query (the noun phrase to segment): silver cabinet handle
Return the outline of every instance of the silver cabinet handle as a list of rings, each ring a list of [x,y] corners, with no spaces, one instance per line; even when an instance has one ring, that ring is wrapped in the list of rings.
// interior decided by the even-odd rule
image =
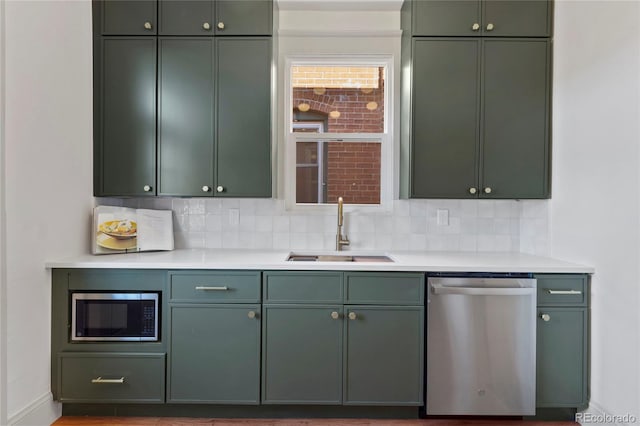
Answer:
[[[152,28],[152,24],[148,21],[144,23],[144,28],[147,30],[151,30]]]
[[[489,23],[488,25],[487,23],[486,29],[487,31],[491,31],[494,30],[494,25],[493,23]]]
[[[474,31],[479,31],[480,27],[480,24],[478,23],[474,23],[471,28],[473,32]]]
[[[477,193],[477,189],[475,187],[471,187],[470,189],[469,187],[469,193],[471,194],[475,194]]]
[[[555,295],[578,295],[582,294],[582,292],[577,290],[555,290],[547,289],[548,294]]]
[[[224,22],[220,21],[222,22],[218,22],[217,27],[218,29],[222,30],[226,27],[225,26]]]
[[[254,319],[256,316],[256,312],[254,311],[249,311],[247,315],[249,319]]]
[[[208,192],[210,191],[210,187],[206,185],[203,185],[205,186],[201,186],[203,187],[201,188],[203,192]]]
[[[226,286],[196,286],[195,288],[196,290],[209,291],[227,291],[230,289]]]
[[[546,314],[541,314],[541,316],[540,316],[543,320],[543,321],[547,322],[550,321],[550,315]]]
[[[210,30],[211,27],[209,23],[208,22],[204,22],[202,26],[204,30]]]
[[[216,186],[218,187],[216,189],[218,193],[220,193],[224,191],[224,187],[222,186]]]
[[[150,192],[152,189],[153,188],[149,185],[144,185],[143,190],[146,192]]]
[[[103,379],[102,377],[98,377],[96,378],[91,380],[91,383],[98,384],[123,384],[125,380],[125,376],[118,379]]]
[[[339,318],[339,313],[335,311],[334,310],[331,314],[331,318],[334,319],[334,320]]]
[[[357,319],[357,314],[354,312],[350,312],[348,315],[348,316],[350,320],[354,320]]]
[[[490,194],[492,192],[492,188],[490,187],[486,187],[485,186],[484,191],[486,194]]]

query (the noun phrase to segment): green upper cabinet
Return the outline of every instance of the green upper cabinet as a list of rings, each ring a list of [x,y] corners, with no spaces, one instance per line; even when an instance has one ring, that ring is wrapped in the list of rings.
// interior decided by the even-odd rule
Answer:
[[[479,120],[480,62],[479,39],[436,39],[422,38],[414,40],[413,51],[413,91],[414,95],[412,169],[413,197],[440,197],[475,198],[476,195],[470,193],[468,188],[475,187],[478,175],[477,152],[479,145],[478,124]]]
[[[160,37],[158,43],[158,195],[201,196],[212,195],[214,167],[214,42],[212,38],[166,38]]]
[[[94,195],[111,196],[146,196],[155,194],[156,167],[155,163],[156,149],[156,37],[102,37],[95,43],[94,66]]]
[[[482,148],[480,189],[482,198],[545,198],[548,194],[548,180],[550,89],[550,47],[548,41],[539,39],[522,40],[502,39],[492,39],[483,41],[483,75],[481,137]]]
[[[549,37],[551,32],[551,2],[547,0],[412,0],[412,36],[460,36],[521,37]]]
[[[413,38],[412,45],[412,95],[410,163],[410,197],[421,198],[544,198],[549,196],[548,168],[549,156],[550,74],[550,42],[546,39],[506,39],[430,38]]]
[[[270,37],[243,38],[239,37],[216,38],[216,76],[217,80],[216,129],[216,195],[235,197],[271,197],[271,74],[272,48]]]
[[[273,0],[215,0],[97,1],[93,2],[94,34],[94,196],[173,196],[270,197],[272,193],[271,168],[272,28]],[[225,17],[218,27],[216,17]]]
[[[214,1],[210,0],[158,0],[159,35],[188,35],[213,36],[214,16]]]
[[[94,17],[99,19],[94,19],[95,31],[105,35],[155,35],[157,32],[156,28],[157,6],[156,1],[140,0],[117,1],[95,0],[93,2]]]
[[[215,3],[215,13],[216,17],[215,32],[216,36],[253,35],[272,35],[273,9],[273,4],[272,0],[217,0]]]

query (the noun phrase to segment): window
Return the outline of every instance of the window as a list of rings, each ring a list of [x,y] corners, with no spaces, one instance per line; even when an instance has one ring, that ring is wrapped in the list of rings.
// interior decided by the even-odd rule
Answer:
[[[383,61],[378,58],[353,58],[333,57],[315,60],[289,59],[287,64],[288,100],[286,104],[288,129],[287,152],[287,205],[297,207],[337,203],[338,197],[343,197],[346,204],[380,207],[390,201],[390,163],[389,110],[387,76],[391,67],[390,58]]]

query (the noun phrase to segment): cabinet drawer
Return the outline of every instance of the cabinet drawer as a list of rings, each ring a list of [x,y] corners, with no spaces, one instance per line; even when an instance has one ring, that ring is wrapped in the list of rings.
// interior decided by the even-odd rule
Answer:
[[[413,305],[422,305],[424,300],[424,274],[414,273],[346,273],[345,278],[346,284],[345,303],[350,304],[371,304],[394,305],[402,304]]]
[[[343,281],[341,272],[266,272],[264,276],[264,299],[265,303],[284,303],[288,302],[297,303],[342,303],[343,299]]]
[[[588,298],[588,288],[587,284],[588,280],[588,275],[548,275],[536,275],[537,283],[537,302],[538,306],[571,305],[586,305]]]
[[[58,393],[60,402],[89,403],[100,403],[104,402],[115,403],[139,402],[148,403],[164,403],[165,387],[165,354],[86,353],[59,353],[58,358],[59,375],[58,382]]]
[[[260,272],[224,271],[226,272],[170,272],[170,302],[219,303],[255,303],[260,302]]]

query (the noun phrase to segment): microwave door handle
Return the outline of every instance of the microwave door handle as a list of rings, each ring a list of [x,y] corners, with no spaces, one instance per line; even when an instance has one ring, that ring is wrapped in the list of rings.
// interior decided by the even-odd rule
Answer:
[[[434,294],[447,295],[455,294],[456,295],[483,296],[521,296],[534,294],[536,290],[535,288],[501,288],[491,287],[487,288],[483,287],[450,287],[439,284],[432,284]]]

